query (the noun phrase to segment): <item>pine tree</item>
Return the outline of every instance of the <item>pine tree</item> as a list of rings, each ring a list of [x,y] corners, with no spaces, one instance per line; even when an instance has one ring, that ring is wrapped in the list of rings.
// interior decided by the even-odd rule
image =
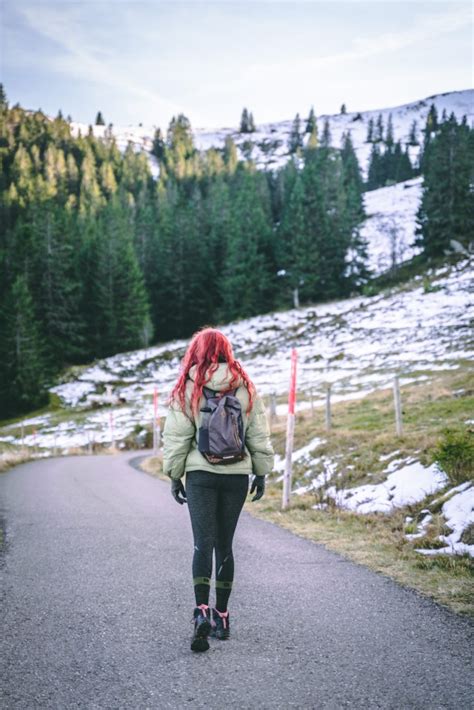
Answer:
[[[228,172],[232,175],[235,171],[237,166],[238,160],[237,149],[235,144],[231,137],[232,136],[226,136],[223,153],[224,157],[224,163]]]
[[[392,115],[390,112],[388,119],[385,141],[386,146],[390,148],[394,145],[394,139],[393,124]]]
[[[317,148],[318,146],[318,135],[317,126],[315,125],[309,137],[307,142],[307,146],[306,146],[308,150],[313,150]]]
[[[66,160],[66,170],[67,190],[70,196],[71,195],[77,196],[79,188],[79,170],[76,162],[74,157],[72,153],[68,153]]]
[[[310,262],[313,255],[311,239],[306,223],[305,208],[305,196],[302,178],[298,173],[294,184],[285,214],[281,229],[283,235],[282,246],[284,250],[280,257],[284,272],[288,277],[289,284],[293,295],[293,307],[300,307],[300,294],[304,300],[311,287],[311,280],[313,275],[311,271],[315,264]]]
[[[8,108],[8,104],[7,97],[4,87],[3,83],[0,83],[0,109]]]
[[[370,276],[367,266],[367,245],[361,235],[361,227],[365,218],[365,212],[363,194],[364,186],[361,171],[353,145],[350,133],[344,135],[341,153],[342,167],[342,183],[339,193],[341,242],[342,248],[345,248],[345,259],[346,267],[344,272],[341,276],[341,295],[346,295],[366,281]]]
[[[240,125],[239,132],[242,133],[249,133],[250,131],[250,124],[249,113],[247,108],[244,108],[241,115]]]
[[[96,164],[93,155],[91,151],[87,151],[81,164],[80,173],[81,173],[80,182],[79,210],[82,215],[94,213],[105,203],[97,180]]]
[[[81,289],[73,243],[74,229],[72,216],[51,202],[32,208],[30,218],[31,228],[35,237],[30,257],[31,291],[35,299],[36,310],[41,327],[41,331],[47,345],[46,349],[52,368],[57,368],[63,364],[81,361],[85,351],[85,324],[79,311]]]
[[[352,141],[350,132],[343,134],[341,155],[343,172],[343,178],[344,186],[347,192],[352,191],[357,203],[354,213],[354,220],[357,225],[364,219],[363,195],[364,186],[360,167]]]
[[[273,189],[271,189],[273,222],[276,225],[280,225],[282,221],[284,211],[288,203],[298,173],[298,169],[294,160],[289,160],[273,177]],[[281,230],[276,230],[275,248],[279,262],[279,267],[284,268],[284,262],[280,257],[281,252],[280,245]]]
[[[141,347],[143,343],[143,338],[149,327],[149,307],[142,274],[139,267],[128,225],[127,207],[114,198],[100,213],[98,223],[100,237],[96,247],[97,260],[94,278],[95,282],[96,306],[98,318],[95,324],[97,329],[95,335],[101,356],[106,356],[119,351],[125,351]]]
[[[413,120],[410,129],[408,143],[411,146],[417,146],[419,145],[418,136],[418,125],[416,120]]]
[[[425,133],[429,133],[434,138],[433,134],[438,130],[438,115],[437,110],[435,104],[432,104],[429,110],[425,127]]]
[[[366,140],[365,142],[368,143],[373,143],[374,141],[374,122],[373,118],[370,118],[368,124],[368,128]]]
[[[321,147],[324,148],[330,148],[332,139],[331,134],[329,120],[325,119],[323,127],[323,131],[321,141]]]
[[[470,186],[472,178],[472,166],[474,162],[474,149],[473,132],[464,121],[459,127],[453,113],[446,122],[441,124],[437,133],[431,140],[429,159],[425,168],[422,201],[418,212],[417,245],[422,246],[425,256],[430,257],[440,256],[451,248],[452,240],[465,245],[469,244],[474,233],[474,197]]]
[[[300,118],[299,113],[297,113],[293,122],[291,130],[288,141],[288,150],[290,154],[296,153],[302,146],[302,140],[300,123]]]
[[[423,133],[423,146],[419,160],[420,164],[420,168],[422,173],[426,172],[429,160],[431,143],[434,138],[439,127],[438,120],[438,116],[436,106],[432,104],[428,113],[427,119]]]
[[[209,234],[204,223],[204,213],[200,191],[195,184],[188,195],[185,185],[170,180],[166,187],[161,183],[158,193],[158,219],[156,227],[154,248],[155,258],[154,286],[151,290],[152,319],[158,339],[162,340],[189,335],[208,320],[217,284],[213,274],[213,267],[209,244]]]
[[[372,147],[369,159],[369,164],[366,188],[368,191],[376,189],[382,185],[382,170],[380,149],[375,142]]]
[[[334,206],[332,202],[333,194],[333,164],[329,157],[329,150],[318,150],[307,152],[302,175],[304,194],[304,207],[306,236],[309,245],[306,258],[306,268],[303,278],[304,284],[301,288],[301,295],[304,300],[313,301],[329,299],[339,287],[339,283],[330,283],[333,274],[329,264],[332,258],[329,253],[338,237],[332,233],[330,222],[330,213]],[[326,268],[330,271],[325,274]]]
[[[272,293],[271,274],[263,253],[266,244],[271,238],[271,230],[267,216],[260,202],[258,193],[255,188],[255,177],[248,169],[239,175],[232,203],[230,232],[227,240],[225,265],[220,280],[220,292],[222,300],[222,317],[226,319],[251,316],[268,310],[272,304]]]
[[[384,138],[384,130],[383,119],[382,114],[379,114],[376,122],[374,140],[376,142],[383,142]]]
[[[96,116],[95,123],[95,125],[105,125],[105,121],[103,117],[101,112],[99,111]]]
[[[179,114],[178,116],[172,118],[168,128],[167,137],[167,144],[170,150],[174,153],[181,153],[184,158],[186,159],[192,156],[195,150],[190,120],[183,114]]]
[[[317,125],[315,112],[313,107],[311,107],[307,120],[306,119],[305,133],[308,134],[316,133],[316,137],[317,135]]]
[[[155,130],[152,146],[151,152],[160,162],[164,160],[165,156],[165,142],[160,127]]]
[[[395,173],[393,177],[395,182],[400,182],[408,180],[413,177],[413,170],[408,151],[408,146],[403,152],[400,140],[395,146]]]
[[[156,190],[157,212],[151,247],[151,261],[154,266],[147,275],[150,298],[151,315],[154,328],[158,340],[165,341],[178,336],[181,319],[182,302],[184,297],[184,285],[182,281],[182,260],[184,256],[183,234],[176,234],[175,215],[177,211],[177,190],[174,181],[170,180],[166,183],[161,179]]]
[[[112,164],[108,161],[104,161],[101,165],[99,169],[99,181],[101,186],[101,190],[104,195],[108,198],[112,197],[117,190],[117,183],[114,172]]]
[[[347,114],[347,110],[346,105],[347,104],[343,103],[340,110],[341,115],[343,115]]]
[[[203,208],[203,228],[207,235],[208,247],[208,256],[209,262],[207,266],[215,278],[217,283],[224,267],[228,237],[231,232],[232,223],[231,204],[231,192],[228,182],[222,178],[217,178],[210,187]],[[221,307],[219,286],[215,290],[212,286],[212,309],[215,314]]]
[[[7,294],[0,312],[0,417],[4,418],[27,411],[45,404],[48,398],[45,382],[47,371],[43,344],[39,331],[31,295],[29,291],[26,278],[20,274],[15,280]]]
[[[253,115],[254,114],[250,112],[249,115],[248,123],[249,127],[249,132],[254,132],[256,131],[256,127]]]

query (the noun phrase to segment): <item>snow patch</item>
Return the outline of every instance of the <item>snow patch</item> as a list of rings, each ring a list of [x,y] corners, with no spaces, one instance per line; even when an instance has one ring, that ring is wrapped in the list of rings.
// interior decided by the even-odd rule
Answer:
[[[338,506],[363,514],[375,512],[389,512],[395,508],[421,501],[427,496],[441,489],[446,485],[447,475],[435,464],[425,468],[420,462],[416,461],[407,464],[387,476],[387,480],[380,484],[364,485],[358,487],[338,490],[334,486],[327,490],[328,496],[334,499]]]
[[[454,493],[442,506],[442,513],[446,521],[447,526],[453,531],[449,534],[439,536],[440,541],[445,543],[445,547],[434,549],[417,549],[417,551],[425,555],[450,554],[468,554],[474,557],[474,545],[464,544],[461,540],[462,534],[469,526],[474,524],[474,486],[468,482],[450,490],[447,495]]]

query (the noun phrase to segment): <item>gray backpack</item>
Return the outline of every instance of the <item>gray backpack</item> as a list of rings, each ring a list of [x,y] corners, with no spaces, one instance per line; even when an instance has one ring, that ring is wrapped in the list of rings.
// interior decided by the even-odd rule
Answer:
[[[198,448],[201,454],[212,464],[232,464],[245,458],[245,451],[244,432],[241,407],[239,399],[235,396],[236,390],[230,391],[222,395],[205,387],[203,391],[206,401],[201,410],[202,416],[201,425],[198,431]]]

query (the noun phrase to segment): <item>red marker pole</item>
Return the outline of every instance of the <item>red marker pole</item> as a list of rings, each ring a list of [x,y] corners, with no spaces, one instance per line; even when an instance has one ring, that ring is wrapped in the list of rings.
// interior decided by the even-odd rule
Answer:
[[[296,384],[297,366],[297,350],[293,349],[291,355],[291,365],[290,386],[288,400],[288,408],[287,429],[286,442],[285,465],[283,485],[282,510],[286,509],[290,501],[292,470],[292,459],[295,423]]]

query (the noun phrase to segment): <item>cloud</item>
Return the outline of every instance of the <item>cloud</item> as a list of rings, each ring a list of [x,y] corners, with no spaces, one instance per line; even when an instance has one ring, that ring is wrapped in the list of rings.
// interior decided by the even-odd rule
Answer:
[[[252,77],[258,76],[260,80],[265,74],[282,75],[308,74],[340,64],[347,64],[393,52],[400,51],[427,41],[432,42],[443,35],[456,31],[472,24],[472,12],[469,4],[462,7],[453,8],[448,11],[434,15],[419,15],[414,21],[412,27],[396,32],[388,32],[369,37],[355,37],[349,50],[321,56],[307,56],[302,58],[290,59],[285,62],[254,64],[246,70],[243,81],[247,81]]]
[[[148,87],[150,66],[145,66],[144,57],[139,61],[131,62],[127,52],[120,53],[120,49],[110,43],[112,29],[108,23],[102,32],[96,32],[96,18],[92,15],[90,23],[84,13],[84,4],[74,3],[70,5],[45,6],[21,5],[15,8],[30,28],[54,44],[56,50],[41,57],[51,71],[63,74],[72,79],[79,79],[96,83],[108,88],[119,89],[123,97],[133,97],[147,106],[150,112],[159,115],[169,115],[182,111],[184,107]],[[113,10],[115,15],[121,11],[118,4]]]

